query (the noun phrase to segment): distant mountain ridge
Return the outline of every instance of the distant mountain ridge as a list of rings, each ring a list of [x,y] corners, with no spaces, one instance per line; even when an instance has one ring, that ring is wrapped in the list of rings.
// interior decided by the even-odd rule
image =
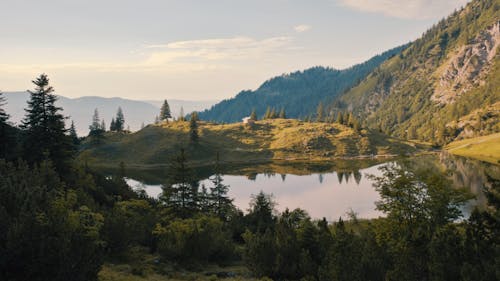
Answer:
[[[111,118],[115,117],[118,107],[121,107],[125,116],[125,129],[129,126],[132,131],[139,130],[143,122],[145,125],[153,123],[160,110],[160,106],[164,101],[143,101],[120,98],[107,98],[95,96],[87,96],[76,98],[69,98],[58,95],[58,100],[55,105],[62,107],[64,115],[69,117],[67,124],[67,128],[73,119],[79,136],[86,136],[89,130],[88,128],[91,122],[94,109],[97,108],[99,112],[100,118],[105,120],[106,125],[109,126]],[[5,108],[6,112],[11,115],[10,121],[19,125],[25,114],[26,103],[29,98],[29,93],[25,92],[5,92],[6,103]],[[182,106],[185,113],[203,110],[212,105],[216,101],[185,101],[172,99],[168,100],[173,116],[178,117]]]
[[[239,122],[243,117],[249,116],[253,108],[259,117],[263,116],[268,106],[279,111],[284,108],[288,117],[297,118],[304,117],[314,112],[319,103],[327,104],[336,97],[357,84],[382,63],[388,59],[400,53],[407,46],[405,45],[390,50],[374,57],[363,63],[341,70],[324,67],[315,67],[275,77],[266,81],[255,91],[246,90],[242,91],[233,98],[224,100],[199,114],[201,119],[222,122]]]

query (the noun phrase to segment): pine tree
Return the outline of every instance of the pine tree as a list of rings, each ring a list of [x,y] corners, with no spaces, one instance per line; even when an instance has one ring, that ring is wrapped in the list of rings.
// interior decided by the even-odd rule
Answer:
[[[27,91],[31,94],[28,102],[28,106],[25,110],[26,114],[22,124],[25,134],[23,146],[26,160],[31,163],[38,163],[47,158],[51,159],[57,171],[63,176],[69,168],[69,161],[72,156],[72,149],[70,138],[66,135],[65,122],[65,117],[59,112],[63,109],[56,106],[57,96],[53,94],[54,90],[49,84],[49,80],[46,74],[42,74],[33,81],[35,85],[35,91]]]
[[[272,119],[276,118],[277,114],[276,116],[276,112],[274,106],[271,110],[269,118]]]
[[[264,115],[263,119],[267,119],[271,118],[271,108],[268,106]]]
[[[223,184],[223,181],[221,169],[219,162],[219,153],[217,153],[215,166],[214,167],[214,175],[211,180],[214,186],[210,190],[211,199],[213,202],[213,209],[215,214],[219,216],[223,221],[227,220],[227,215],[230,209],[232,204],[232,200],[227,195],[229,188],[229,186]]]
[[[316,120],[318,122],[322,122],[324,118],[324,109],[323,104],[321,101],[318,105],[317,109]]]
[[[194,143],[198,142],[199,137],[198,133],[197,114],[198,113],[194,112],[191,114],[190,123],[190,141]]]
[[[111,121],[109,130],[112,131],[116,131],[116,126],[114,118],[114,116]]]
[[[106,126],[104,118],[103,120],[102,118],[100,126],[101,130],[103,130],[105,133],[106,129]]]
[[[13,140],[11,136],[11,128],[8,124],[9,115],[8,115],[2,107],[6,104],[5,99],[2,92],[0,92],[0,158],[7,158],[8,152],[14,150],[12,149],[14,148],[9,146],[13,145],[12,140]]]
[[[74,123],[72,120],[71,125],[68,131],[69,136],[74,146],[78,146],[80,142],[78,137]]]
[[[185,121],[184,110],[182,106],[181,107],[179,117],[178,116],[178,121]]]
[[[250,115],[250,119],[256,121],[257,121],[257,115],[255,109],[256,108],[254,108],[251,113]]]
[[[124,130],[125,121],[122,109],[120,108],[122,107],[118,107],[118,108],[115,120],[115,130],[118,132],[120,132]]]
[[[166,120],[168,123],[168,119],[171,118],[172,118],[171,113],[171,111],[167,100],[165,98],[163,105],[162,105],[159,117],[161,121]]]
[[[284,108],[282,108],[279,114],[279,118],[284,119],[286,119],[286,113]]]
[[[6,104],[5,99],[3,96],[3,94],[0,90],[0,123],[2,124],[6,124],[7,120],[8,120],[9,116],[5,111],[3,107]]]
[[[101,121],[100,121],[98,109],[96,108],[92,117],[92,122],[90,126],[89,127],[89,136],[94,136],[102,133],[101,125]]]
[[[197,191],[191,182],[192,182],[192,171],[187,165],[187,158],[184,149],[181,149],[180,152],[171,163],[169,170],[170,177],[167,183],[163,188],[161,199],[173,213],[183,218],[193,215],[193,211],[197,208],[196,195]]]
[[[339,124],[343,124],[344,120],[343,122],[343,116],[342,112],[339,111],[337,114],[336,122]]]

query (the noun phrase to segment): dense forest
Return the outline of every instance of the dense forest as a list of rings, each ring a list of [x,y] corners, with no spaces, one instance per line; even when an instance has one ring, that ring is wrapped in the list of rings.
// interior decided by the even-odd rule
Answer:
[[[33,80],[35,87],[26,108],[26,116],[20,128],[13,128],[8,121],[8,114],[0,107],[1,144],[0,165],[0,280],[97,280],[103,264],[110,261],[125,260],[132,249],[140,247],[159,255],[157,273],[162,274],[162,263],[195,271],[208,264],[244,264],[255,277],[265,277],[277,280],[498,280],[500,273],[500,181],[492,179],[484,188],[489,200],[489,206],[483,210],[476,209],[469,218],[461,219],[461,207],[471,196],[464,191],[450,188],[451,184],[436,168],[424,163],[416,167],[405,161],[382,168],[382,176],[373,178],[381,198],[376,207],[386,215],[374,220],[360,220],[353,214],[349,220],[332,222],[312,219],[305,210],[295,209],[278,213],[272,196],[261,192],[250,198],[250,208],[244,212],[236,208],[227,194],[229,187],[225,183],[215,154],[211,186],[199,186],[188,161],[190,156],[182,148],[172,160],[159,199],[150,198],[143,192],[133,191],[124,180],[126,166],[122,164],[115,175],[105,174],[74,158],[79,148],[70,129],[66,129],[64,118],[46,74]],[[185,146],[195,146],[199,136],[195,133],[197,116],[190,116],[191,139]],[[137,260],[130,261],[133,274],[146,277],[148,273]]]
[[[232,99],[225,100],[215,105],[210,109],[200,112],[200,119],[221,122],[238,122],[244,117],[249,116],[253,109],[259,119],[263,117],[268,107],[274,108],[278,112],[285,110],[289,118],[304,118],[315,111],[319,103],[328,104],[336,97],[360,82],[371,72],[387,59],[400,53],[407,46],[402,46],[390,50],[376,56],[365,62],[343,70],[321,67],[314,67],[303,71],[299,71],[272,78],[265,82],[255,91],[247,90],[241,92]]]

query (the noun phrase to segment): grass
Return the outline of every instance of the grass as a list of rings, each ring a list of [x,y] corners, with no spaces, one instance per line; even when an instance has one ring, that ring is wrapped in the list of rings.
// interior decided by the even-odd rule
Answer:
[[[126,252],[125,256],[117,260],[110,260],[105,263],[98,274],[98,281],[144,281],[148,280],[157,281],[189,281],[193,280],[208,281],[223,279],[229,281],[257,281],[258,279],[252,278],[250,272],[244,265],[238,264],[223,266],[212,264],[197,265],[192,269],[185,269],[173,263],[161,261],[160,257],[149,253],[148,249],[141,247],[133,247]]]
[[[381,155],[398,155],[417,151],[421,146],[390,138],[377,132],[364,130],[357,132],[349,127],[333,123],[310,123],[292,119],[275,119],[258,121],[252,126],[244,125],[240,123],[226,124],[217,124],[206,122],[199,122],[199,141],[196,145],[189,142],[189,122],[173,122],[156,125],[150,125],[139,131],[131,134],[117,133],[107,133],[102,143],[94,146],[88,141],[84,142],[80,155],[81,160],[96,166],[115,166],[122,161],[129,167],[149,167],[168,163],[178,152],[182,147],[186,150],[192,166],[211,163],[215,158],[215,154],[219,151],[222,163],[264,163],[272,161],[323,161],[342,158],[351,158]]]
[[[500,163],[500,132],[495,134],[458,141],[453,142],[446,146],[446,150],[453,154],[466,157],[474,158],[483,161],[499,165]]]

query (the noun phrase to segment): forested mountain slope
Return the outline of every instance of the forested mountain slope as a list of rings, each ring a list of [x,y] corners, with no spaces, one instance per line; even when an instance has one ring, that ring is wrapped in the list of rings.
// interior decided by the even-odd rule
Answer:
[[[257,90],[253,91],[248,90],[240,92],[236,97],[225,100],[215,105],[210,109],[200,113],[200,119],[222,122],[232,122],[241,121],[241,118],[248,116],[254,108],[259,118],[263,115],[268,107],[273,108],[277,111],[284,109],[288,117],[297,118],[306,116],[315,111],[316,108],[320,102],[327,103],[332,102],[333,98],[357,84],[363,79],[372,71],[387,59],[400,53],[405,46],[401,46],[390,50],[374,57],[365,62],[343,70],[321,67],[315,67],[305,70],[283,75],[270,79],[262,84]]]
[[[419,39],[414,42],[399,55],[388,60],[375,70],[358,85],[340,97],[331,105],[330,112],[345,110],[353,111],[369,126],[399,137],[425,140],[441,144],[456,139],[488,134],[500,131],[499,119],[500,103],[500,69],[499,60],[500,32],[500,0],[481,0],[472,2],[446,19],[441,21],[429,30]]]

